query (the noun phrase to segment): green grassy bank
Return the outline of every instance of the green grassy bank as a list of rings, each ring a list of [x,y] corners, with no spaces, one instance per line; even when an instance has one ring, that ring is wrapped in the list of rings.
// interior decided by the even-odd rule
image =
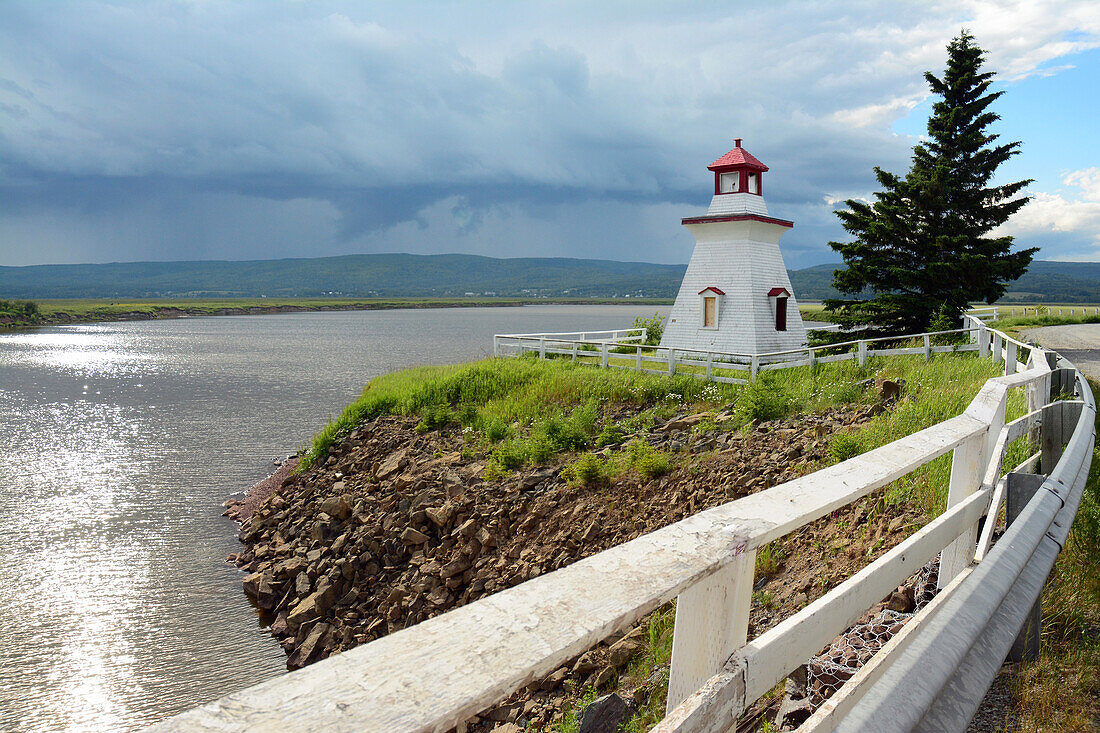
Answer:
[[[76,300],[0,301],[0,331],[61,324],[223,315],[238,315],[306,311],[409,309],[423,308],[485,307],[562,304],[587,305],[605,304],[626,305],[663,305],[671,301],[644,299],[572,299],[472,298],[242,298],[210,299]]]

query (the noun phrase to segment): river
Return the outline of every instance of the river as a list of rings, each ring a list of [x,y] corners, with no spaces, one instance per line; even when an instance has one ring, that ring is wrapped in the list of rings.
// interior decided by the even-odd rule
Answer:
[[[462,361],[490,355],[493,333],[625,328],[636,318],[669,308],[613,306],[533,306],[523,307],[305,313],[94,324],[0,335],[0,730],[126,732],[285,672],[285,654],[263,628],[240,588],[240,572],[223,561],[238,548],[235,524],[221,516],[223,500],[273,471],[272,459],[297,449],[359,393],[370,377],[410,365]]]

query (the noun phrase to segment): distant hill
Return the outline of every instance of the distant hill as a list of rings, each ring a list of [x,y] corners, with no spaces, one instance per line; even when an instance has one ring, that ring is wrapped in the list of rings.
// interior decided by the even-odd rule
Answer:
[[[17,299],[197,297],[461,297],[467,295],[521,297],[623,297],[674,298],[687,266],[564,258],[500,258],[455,254],[439,255],[371,254],[285,260],[153,262],[13,267],[0,267],[0,298]],[[1100,264],[1040,261],[1033,263],[1027,275],[1011,285],[1005,301],[1100,302]],[[817,300],[837,296],[830,284],[835,264],[826,264],[789,272],[795,293],[800,300]]]
[[[0,298],[278,297],[435,297],[477,295],[544,297],[626,297],[674,298],[686,266],[561,258],[496,258],[457,254],[438,255],[370,254],[319,258],[248,261],[190,261],[0,267]]]

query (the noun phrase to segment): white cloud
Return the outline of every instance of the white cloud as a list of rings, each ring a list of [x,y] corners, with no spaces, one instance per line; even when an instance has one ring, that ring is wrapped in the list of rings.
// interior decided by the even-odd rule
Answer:
[[[1062,179],[1063,184],[1078,190],[1067,192],[1032,192],[1032,200],[1003,227],[1003,231],[1016,237],[1020,242],[1029,245],[1047,242],[1058,246],[1043,246],[1051,251],[1042,255],[1050,259],[1100,261],[1100,168],[1091,167],[1066,173]]]

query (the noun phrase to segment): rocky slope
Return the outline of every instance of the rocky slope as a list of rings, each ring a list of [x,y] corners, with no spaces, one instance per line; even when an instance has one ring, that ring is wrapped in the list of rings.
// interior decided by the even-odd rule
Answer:
[[[651,446],[676,453],[671,472],[653,480],[629,471],[607,485],[571,486],[560,473],[571,457],[557,456],[544,466],[515,473],[499,481],[485,481],[486,456],[455,426],[420,435],[415,418],[387,416],[363,425],[332,447],[324,463],[302,474],[289,476],[253,513],[240,512],[243,552],[230,558],[247,572],[243,589],[271,618],[271,632],[281,639],[291,668],[303,666],[568,564],[695,513],[810,472],[827,459],[829,435],[858,427],[882,407],[862,406],[760,424],[747,431],[722,431],[722,416],[678,414],[640,434]],[[775,550],[772,566],[759,569],[750,633],[754,636],[819,595],[903,537],[921,519],[871,498],[801,529]],[[540,727],[561,715],[563,705],[584,685],[605,686],[616,680],[642,646],[643,624],[614,637],[470,723]],[[634,702],[643,703],[657,681],[632,680]],[[633,408],[618,407],[615,416],[620,419]]]

